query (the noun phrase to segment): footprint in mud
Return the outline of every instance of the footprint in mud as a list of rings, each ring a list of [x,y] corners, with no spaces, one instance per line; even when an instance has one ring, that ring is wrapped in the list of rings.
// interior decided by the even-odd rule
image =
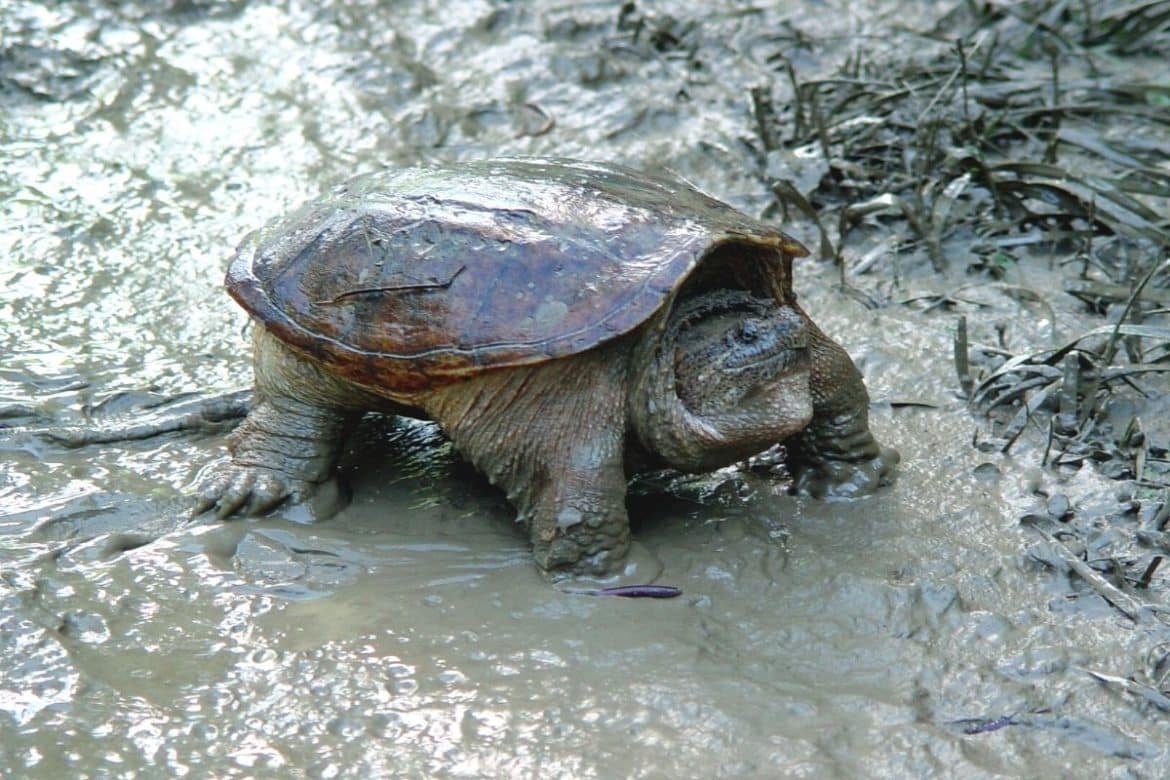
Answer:
[[[244,578],[246,589],[254,589],[286,599],[299,600],[319,598],[331,595],[340,587],[351,584],[367,573],[369,567],[362,561],[363,555],[336,540],[307,540],[299,538],[296,532],[278,528],[266,527],[247,534],[238,544],[233,564],[235,571]]]
[[[146,502],[114,493],[96,492],[81,495],[5,516],[6,523],[30,529],[23,535],[22,542],[45,543],[53,557],[87,561],[108,560],[151,543],[186,524],[185,502],[180,499]]]
[[[190,564],[194,577],[203,566],[225,574],[240,587],[295,599],[325,596],[367,571],[341,541],[309,539],[314,533],[300,526],[282,528],[280,523],[212,522],[191,521],[186,497],[145,502],[113,493],[89,493],[4,518],[28,529],[21,541],[43,545],[43,558],[63,570],[108,562],[163,541],[168,549],[161,554],[175,557],[184,568]],[[192,555],[202,562],[192,563]]]

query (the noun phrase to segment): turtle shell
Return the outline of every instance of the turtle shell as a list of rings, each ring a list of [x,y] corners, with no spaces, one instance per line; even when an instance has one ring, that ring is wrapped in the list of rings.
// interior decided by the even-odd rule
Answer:
[[[394,392],[413,392],[463,378],[485,369],[531,364],[575,354],[637,328],[662,306],[708,252],[730,242],[761,248],[781,259],[808,254],[796,240],[676,180],[612,165],[553,159],[506,159],[383,171],[356,177],[330,194],[246,238],[227,271],[228,292],[261,323],[290,346],[350,380]]]

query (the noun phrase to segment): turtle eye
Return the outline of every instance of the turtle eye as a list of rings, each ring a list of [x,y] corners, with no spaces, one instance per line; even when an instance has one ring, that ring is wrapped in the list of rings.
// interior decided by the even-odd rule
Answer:
[[[736,330],[736,336],[739,341],[747,343],[753,343],[759,338],[760,334],[759,325],[755,320],[750,319],[744,321],[739,324]]]

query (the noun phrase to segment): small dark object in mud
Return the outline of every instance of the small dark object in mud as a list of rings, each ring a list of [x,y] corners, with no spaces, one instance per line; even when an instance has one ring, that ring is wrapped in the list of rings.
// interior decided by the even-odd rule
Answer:
[[[1018,725],[1013,716],[1003,716],[993,719],[966,719],[953,722],[954,725],[961,726],[963,735],[975,735],[994,732],[1011,725]]]
[[[227,289],[255,320],[255,405],[229,442],[233,460],[213,467],[201,487],[198,511],[262,513],[287,500],[304,503],[316,517],[336,512],[339,491],[328,489],[345,435],[367,409],[436,420],[462,453],[506,493],[527,525],[538,565],[547,570],[603,573],[626,555],[630,536],[625,501],[628,476],[660,467],[701,473],[734,463],[783,441],[797,491],[855,496],[887,483],[898,454],[876,443],[868,427],[868,397],[859,372],[843,349],[820,332],[799,306],[791,284],[792,259],[808,252],[788,235],[672,179],[612,165],[549,159],[510,159],[385,171],[362,176],[244,240],[227,274]]]
[[[647,598],[662,599],[678,597],[682,594],[681,589],[673,586],[645,584],[641,585],[611,586],[593,590],[571,591],[566,592],[576,595],[607,596],[629,598]]]

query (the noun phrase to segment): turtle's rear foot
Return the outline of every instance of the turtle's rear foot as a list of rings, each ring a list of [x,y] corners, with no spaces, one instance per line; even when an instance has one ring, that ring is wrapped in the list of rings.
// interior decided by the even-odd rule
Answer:
[[[197,490],[196,515],[214,509],[216,516],[222,519],[233,514],[260,515],[282,505],[303,505],[305,519],[322,519],[336,513],[345,501],[336,479],[334,468],[341,441],[353,415],[286,397],[260,398],[242,424],[229,436],[228,443],[232,456],[231,461],[211,466],[202,478]]]
[[[266,467],[243,465],[233,461],[214,465],[198,484],[193,516],[212,511],[218,519],[224,519],[234,514],[249,516],[261,515],[278,508],[290,519],[301,521],[314,521],[328,518],[342,509],[347,502],[347,495],[335,477],[319,482],[310,482],[294,479],[283,473]]]

